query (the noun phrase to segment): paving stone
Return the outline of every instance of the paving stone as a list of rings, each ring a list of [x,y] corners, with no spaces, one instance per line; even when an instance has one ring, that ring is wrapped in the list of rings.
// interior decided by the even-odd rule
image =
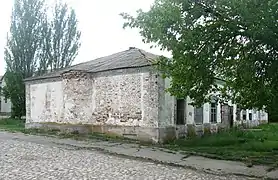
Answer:
[[[19,135],[0,133],[0,180],[14,180],[23,179],[30,180],[34,179],[51,180],[51,179],[68,180],[78,179],[79,180],[86,179],[95,180],[115,180],[113,179],[122,180],[174,180],[243,180],[248,179],[243,177],[229,176],[218,176],[199,172],[188,169],[181,168],[148,162],[118,157],[101,153],[97,151],[82,149],[70,149],[65,146],[60,146],[42,137]],[[15,140],[14,137],[20,138]]]
[[[267,174],[267,178],[272,179],[278,179],[278,170],[273,170],[275,171],[272,171]]]

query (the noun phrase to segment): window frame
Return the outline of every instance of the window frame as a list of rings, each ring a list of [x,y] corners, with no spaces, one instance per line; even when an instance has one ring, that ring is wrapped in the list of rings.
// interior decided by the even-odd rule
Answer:
[[[253,119],[253,113],[251,112],[249,112],[248,117],[249,115],[249,120],[252,121]]]
[[[217,114],[218,106],[217,108],[218,104],[217,102],[211,102],[210,105],[210,114],[209,112],[210,118],[210,123],[212,124],[216,124],[217,122]],[[213,105],[215,106],[212,106]]]
[[[247,113],[245,108],[243,111],[242,109],[242,117],[243,121],[246,121],[247,119]]]
[[[204,106],[203,105],[200,107],[194,107],[194,122],[196,125],[200,125],[204,124]],[[199,117],[200,116],[201,117],[201,121],[200,122],[196,122],[196,119],[197,115],[196,117],[197,112],[196,114],[197,110],[202,110],[201,113],[202,111],[201,115],[197,116]]]

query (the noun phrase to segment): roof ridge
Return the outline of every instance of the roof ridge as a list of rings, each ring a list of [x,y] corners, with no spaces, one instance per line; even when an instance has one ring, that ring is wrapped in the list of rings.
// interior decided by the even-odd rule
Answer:
[[[159,55],[154,54],[138,48],[134,47],[130,47],[129,49],[122,51],[118,52],[91,60],[79,63],[66,68],[61,69],[39,76],[25,79],[25,81],[33,80],[37,79],[46,78],[57,77],[63,73],[68,71],[75,70],[93,73],[94,72],[104,71],[116,69],[121,68],[136,67],[151,66],[154,62],[154,61]]]
[[[121,53],[132,50],[129,48],[129,49],[122,51],[114,53],[112,53],[108,55],[103,56],[87,61],[83,62],[73,65],[67,68],[69,68],[74,67],[80,65],[93,61],[103,58],[111,56],[117,54]],[[135,49],[137,49],[136,47]]]

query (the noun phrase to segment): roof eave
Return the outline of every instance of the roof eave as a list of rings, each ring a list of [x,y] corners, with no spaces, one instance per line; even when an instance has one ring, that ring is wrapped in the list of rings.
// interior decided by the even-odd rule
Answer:
[[[24,79],[23,82],[29,82],[38,80],[42,80],[56,78],[60,77],[60,75],[57,75],[53,76],[49,76],[41,77],[43,76],[38,77],[28,78]]]

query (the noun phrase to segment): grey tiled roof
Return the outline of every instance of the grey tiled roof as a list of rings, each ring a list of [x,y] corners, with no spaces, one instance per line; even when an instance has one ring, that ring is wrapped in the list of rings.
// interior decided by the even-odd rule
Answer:
[[[135,67],[149,66],[160,56],[145,51],[140,49],[134,48],[129,48],[128,50],[120,52],[107,56],[99,58],[72,66],[64,69],[49,73],[46,74],[41,76],[33,77],[25,79],[25,81],[29,81],[33,80],[49,78],[55,77],[59,77],[62,73],[73,70],[83,71],[92,73],[116,69],[121,69]]]

